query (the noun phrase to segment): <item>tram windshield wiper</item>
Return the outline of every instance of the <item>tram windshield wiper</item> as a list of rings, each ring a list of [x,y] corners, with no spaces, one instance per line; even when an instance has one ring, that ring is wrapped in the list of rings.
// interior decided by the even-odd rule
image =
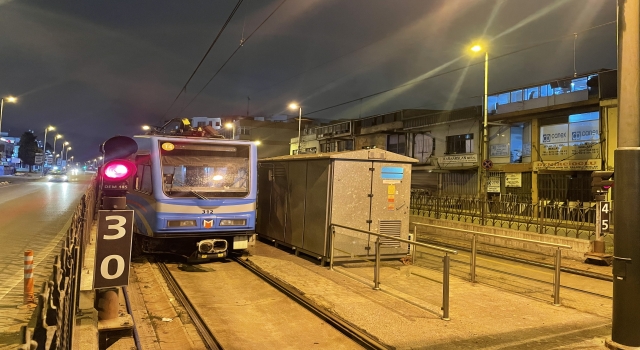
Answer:
[[[206,200],[210,199],[201,194],[193,190],[190,190],[190,193],[194,194],[197,198],[205,200]]]

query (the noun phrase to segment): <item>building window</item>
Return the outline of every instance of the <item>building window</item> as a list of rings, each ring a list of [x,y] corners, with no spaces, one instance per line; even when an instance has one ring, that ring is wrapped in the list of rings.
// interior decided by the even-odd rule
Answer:
[[[206,126],[206,122],[198,122],[197,126],[199,127],[203,127]]]
[[[404,135],[388,135],[387,138],[387,149],[388,151],[403,155],[405,154],[406,142],[406,136]]]
[[[473,134],[464,134],[460,135],[446,136],[446,154],[471,153],[473,152]]]

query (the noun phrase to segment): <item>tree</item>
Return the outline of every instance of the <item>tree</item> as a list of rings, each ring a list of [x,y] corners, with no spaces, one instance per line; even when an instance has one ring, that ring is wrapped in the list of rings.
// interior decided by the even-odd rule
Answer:
[[[18,157],[21,159],[22,163],[29,165],[29,172],[31,172],[31,168],[35,163],[35,159],[36,153],[41,152],[36,141],[36,136],[30,131],[22,133],[19,143]]]

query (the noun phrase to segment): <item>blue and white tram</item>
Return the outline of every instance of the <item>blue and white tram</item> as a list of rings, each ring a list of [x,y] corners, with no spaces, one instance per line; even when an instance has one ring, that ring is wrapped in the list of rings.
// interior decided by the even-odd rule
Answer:
[[[133,137],[138,145],[135,161],[137,170],[132,189],[127,195],[127,207],[135,211],[135,224],[136,240],[144,252],[156,252],[187,253],[192,258],[201,259],[225,257],[229,251],[246,249],[255,229],[257,184],[257,151],[255,142],[245,141],[178,136],[145,135]]]

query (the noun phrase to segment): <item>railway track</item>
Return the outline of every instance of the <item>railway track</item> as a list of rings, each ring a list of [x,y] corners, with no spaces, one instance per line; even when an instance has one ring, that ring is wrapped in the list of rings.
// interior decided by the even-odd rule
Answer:
[[[278,344],[272,344],[269,342],[291,341],[287,348],[300,348],[312,346],[317,348],[346,349],[387,349],[385,345],[322,308],[312,303],[294,288],[279,281],[266,272],[256,267],[247,259],[235,257],[223,262],[216,262],[195,266],[176,264],[156,263],[169,288],[176,298],[184,307],[208,349],[253,348],[261,345],[265,348],[279,348]],[[256,338],[247,332],[248,327],[252,332],[264,335],[262,344],[256,344]],[[289,340],[281,340],[279,335],[285,326],[291,328],[286,331]],[[216,280],[225,286],[216,290],[208,288]],[[210,298],[203,298],[202,293],[210,290]],[[234,292],[237,296],[234,306],[234,298],[230,298],[229,292]],[[240,279],[245,279],[246,288],[241,287]],[[229,339],[232,332],[238,339]],[[250,294],[243,296],[243,290]],[[247,342],[240,345],[243,339]]]

